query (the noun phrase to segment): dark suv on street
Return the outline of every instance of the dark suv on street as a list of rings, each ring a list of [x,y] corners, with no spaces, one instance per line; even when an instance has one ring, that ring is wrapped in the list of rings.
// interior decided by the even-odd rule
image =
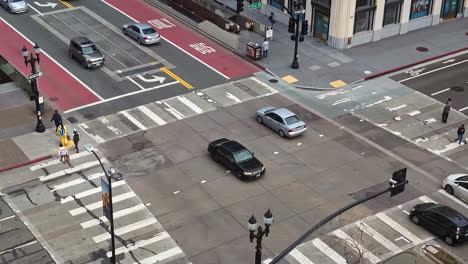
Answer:
[[[463,215],[457,211],[447,206],[433,203],[425,203],[416,205],[412,208],[409,216],[413,223],[422,226],[444,240],[449,245],[453,245],[454,243],[463,241],[468,239],[468,219]]]
[[[83,36],[79,36],[71,39],[69,47],[69,57],[75,59],[80,62],[83,67],[86,68],[97,67],[101,66],[105,63],[105,59],[103,55],[92,41],[87,38]]]

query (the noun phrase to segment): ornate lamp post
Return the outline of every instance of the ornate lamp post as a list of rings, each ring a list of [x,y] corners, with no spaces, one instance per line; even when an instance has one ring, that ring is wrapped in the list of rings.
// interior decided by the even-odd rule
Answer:
[[[271,212],[269,208],[268,210],[264,215],[263,220],[265,225],[265,229],[263,230],[261,226],[257,226],[257,221],[253,214],[249,220],[248,223],[248,228],[250,232],[250,242],[253,243],[253,240],[256,239],[256,245],[255,264],[261,264],[262,252],[261,253],[262,247],[262,239],[264,235],[268,237],[269,232],[270,230],[270,226],[273,222],[273,217]],[[257,230],[257,232],[255,235],[255,230]]]
[[[42,121],[40,108],[39,95],[36,78],[40,76],[39,74],[37,77],[33,77],[31,80],[32,95],[34,98],[36,106],[37,122],[36,128],[35,131],[41,133],[45,132],[45,127]],[[30,64],[32,69],[31,72],[33,75],[38,73],[36,69],[36,61],[39,65],[40,61],[40,56],[41,50],[37,43],[36,43],[34,47],[34,53],[36,54],[36,58],[31,52],[31,56],[28,60],[29,53],[28,49],[24,46],[22,50],[22,55],[23,55],[26,66],[28,66],[28,62]]]

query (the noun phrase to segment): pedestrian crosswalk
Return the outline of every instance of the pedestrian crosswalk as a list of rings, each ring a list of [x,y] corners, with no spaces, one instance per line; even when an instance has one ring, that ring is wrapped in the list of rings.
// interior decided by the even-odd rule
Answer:
[[[116,114],[100,117],[96,119],[76,124],[81,128],[97,142],[101,143],[139,131],[144,131],[148,129],[200,114],[215,110],[219,108],[224,107],[243,102],[253,99],[277,93],[275,89],[259,80],[255,76],[245,79],[216,86],[148,104],[139,106],[135,108],[122,111]]]
[[[399,253],[414,247],[436,239],[436,237],[423,228],[412,223],[408,216],[411,209],[415,204],[430,202],[444,204],[453,208],[465,215],[468,215],[468,205],[454,196],[449,194],[445,190],[441,189],[428,195],[424,195],[413,200],[360,220],[349,224],[343,227],[325,234],[321,234],[311,240],[300,245],[288,254],[285,258],[286,262],[292,264],[335,264],[358,263],[379,263]],[[437,241],[442,247],[447,247],[441,239]],[[263,261],[264,264],[271,263],[271,258]],[[468,247],[466,244],[461,246]]]
[[[101,178],[105,176],[98,162],[96,164],[94,155],[87,152],[70,154],[73,169],[56,160],[47,161],[30,166],[27,170],[37,178],[38,184],[30,187],[22,192],[13,192],[5,195],[18,212],[22,212],[30,222],[26,223],[36,230],[45,240],[51,253],[64,263],[102,263],[103,259],[111,257],[110,244],[110,231],[109,221],[103,213]],[[182,250],[171,237],[127,184],[125,179],[114,179],[112,184],[114,217],[114,226],[116,254],[120,254],[118,263],[190,263]],[[108,163],[107,159],[101,158],[104,164]]]

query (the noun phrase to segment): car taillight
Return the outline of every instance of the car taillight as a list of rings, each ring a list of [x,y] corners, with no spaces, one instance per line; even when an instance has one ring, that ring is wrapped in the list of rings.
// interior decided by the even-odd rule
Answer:
[[[149,38],[148,37],[144,37],[144,40],[149,40]]]
[[[457,227],[457,229],[455,235],[456,239],[458,239],[460,235],[461,231],[460,227]]]
[[[289,130],[287,131],[289,132],[293,132],[293,130],[291,129]]]

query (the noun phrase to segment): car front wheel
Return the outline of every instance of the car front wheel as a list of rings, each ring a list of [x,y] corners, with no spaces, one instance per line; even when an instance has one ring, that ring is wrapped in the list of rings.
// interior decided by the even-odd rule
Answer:
[[[447,243],[445,244],[452,245],[454,244],[454,241],[452,237],[450,236],[446,236],[444,239],[444,241]]]
[[[137,41],[138,44],[142,45],[142,42],[140,38],[138,38]]]
[[[452,195],[453,195],[454,191],[452,186],[448,185],[447,186],[446,184],[445,189],[447,192],[448,193]]]
[[[284,139],[285,135],[285,134],[283,130],[279,130],[279,132],[278,132],[280,137],[283,137]]]
[[[420,220],[418,216],[415,215],[411,217],[412,222],[417,225],[419,225]]]
[[[263,120],[261,116],[257,116],[257,122],[261,124],[263,123]]]

